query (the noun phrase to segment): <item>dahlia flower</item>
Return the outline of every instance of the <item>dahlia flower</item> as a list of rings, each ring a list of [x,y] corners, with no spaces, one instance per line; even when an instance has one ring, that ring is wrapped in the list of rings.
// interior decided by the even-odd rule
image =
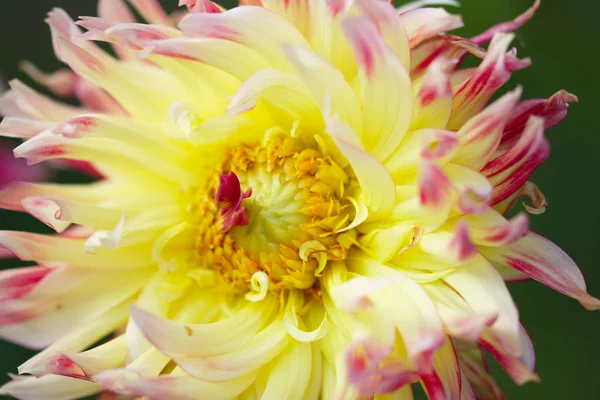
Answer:
[[[0,273],[0,337],[42,351],[19,367],[19,373],[0,392],[22,399],[73,399],[99,393],[105,398],[184,399],[413,399],[411,383],[421,383],[430,400],[499,399],[503,396],[486,368],[483,351],[489,352],[518,384],[536,380],[533,349],[504,282],[534,279],[594,310],[600,302],[588,294],[576,264],[552,242],[529,231],[527,213],[505,217],[522,196],[530,198],[525,212],[541,215],[547,203],[529,177],[550,153],[544,131],[561,121],[576,97],[562,90],[547,99],[522,100],[519,86],[492,100],[514,72],[530,65],[509,48],[515,30],[532,16],[539,3],[522,15],[468,40],[444,33],[462,26],[461,18],[422,0],[396,8],[383,0],[254,0],[228,11],[207,0],[181,0],[189,12],[168,16],[154,0],[128,0],[147,23],[138,23],[123,0],[99,0],[99,17],[84,17],[74,22],[64,10],[54,9],[48,17],[55,53],[69,68],[49,75],[26,63],[24,70],[59,96],[75,95],[83,105],[74,107],[44,96],[15,79],[1,103],[2,134],[26,139],[13,153],[33,164],[58,158],[90,163],[104,178],[87,185],[13,183],[0,193],[0,207],[27,212],[57,231],[54,235],[0,231],[1,255],[36,263]],[[467,55],[483,60],[476,68],[460,66]],[[116,58],[97,45],[98,41],[112,44]]]

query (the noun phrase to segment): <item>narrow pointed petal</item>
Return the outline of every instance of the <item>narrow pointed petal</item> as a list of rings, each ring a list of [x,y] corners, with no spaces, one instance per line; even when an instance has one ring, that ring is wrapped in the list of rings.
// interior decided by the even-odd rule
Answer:
[[[479,45],[482,45],[491,41],[494,35],[499,32],[506,33],[514,32],[522,26],[526,24],[534,15],[541,3],[541,0],[535,0],[535,3],[528,9],[524,13],[520,15],[512,21],[504,22],[494,26],[491,28],[471,39],[471,40]]]
[[[518,385],[522,385],[528,382],[539,382],[539,377],[533,372],[535,364],[535,357],[533,347],[530,339],[521,325],[520,332],[522,355],[516,356],[511,354],[504,349],[502,344],[495,339],[492,335],[485,334],[479,341],[480,345],[493,356],[508,374]]]
[[[522,91],[520,87],[515,90],[507,94],[489,106],[482,112],[465,123],[465,124],[457,133],[459,138],[460,146],[453,159],[454,163],[467,166],[475,170],[479,170],[486,165],[489,160],[493,157],[500,143],[505,125],[509,119],[518,100]]]
[[[146,21],[153,24],[164,25],[171,25],[170,21],[168,16],[160,4],[159,0],[128,0],[131,5],[139,12]]]
[[[558,124],[566,117],[570,103],[578,103],[578,98],[574,95],[562,90],[547,99],[535,99],[522,101],[516,106],[510,119],[507,123],[504,130],[500,147],[501,150],[507,150],[514,146],[519,139],[526,127],[529,119],[532,115],[544,118],[544,130],[548,130]]]
[[[476,342],[460,340],[454,342],[458,353],[460,366],[464,374],[464,379],[468,381],[475,395],[475,399],[482,400],[505,400],[505,397],[498,385],[490,374],[487,363],[482,350]]]
[[[448,125],[449,129],[459,129],[462,125],[485,107],[485,105],[497,90],[509,80],[512,72],[525,68],[530,64],[530,60],[518,60],[514,51],[506,52],[510,43],[513,39],[515,35],[499,33],[494,36],[484,60],[477,69],[474,75],[463,84],[458,90],[455,95],[453,107],[453,113]]]
[[[570,257],[556,245],[547,239],[534,233],[530,233],[518,241],[503,247],[491,248],[482,248],[482,253],[495,263],[506,265],[519,271],[559,292],[576,299],[586,308],[594,310],[600,308],[600,301],[587,293],[584,279],[579,269]]]
[[[490,203],[492,205],[500,202],[504,200],[521,188],[537,168],[549,155],[549,144],[544,135],[544,120],[538,117],[531,116],[526,128],[519,140],[510,150],[489,162],[481,172],[483,173],[494,186],[494,190]]]

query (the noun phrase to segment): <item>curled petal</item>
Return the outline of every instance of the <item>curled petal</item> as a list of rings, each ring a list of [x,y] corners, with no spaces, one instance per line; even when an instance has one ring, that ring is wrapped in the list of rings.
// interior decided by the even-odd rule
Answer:
[[[534,233],[530,233],[521,239],[504,247],[493,247],[482,249],[482,253],[493,262],[513,268],[561,293],[576,299],[586,308],[595,310],[600,308],[600,301],[587,293],[584,279],[578,267],[566,253],[548,239]]]
[[[504,130],[500,146],[500,150],[507,150],[514,146],[519,139],[527,125],[529,118],[533,115],[544,118],[544,130],[548,130],[562,121],[566,116],[570,103],[577,103],[579,98],[563,89],[547,99],[536,99],[521,101],[515,108],[510,119],[507,123]]]
[[[371,231],[361,239],[361,245],[383,262],[387,262],[394,257],[401,254],[405,251],[414,247],[420,239],[422,234],[421,228],[417,226],[408,224],[400,224],[384,229],[376,229]]]
[[[520,189],[513,194],[494,206],[496,210],[504,214],[511,210],[518,200],[522,197],[527,197],[532,205],[530,205],[523,203],[524,209],[529,213],[535,215],[540,215],[544,213],[548,207],[548,203],[544,195],[538,187],[534,183],[527,181]]]
[[[120,220],[112,230],[100,230],[93,233],[87,240],[84,246],[86,253],[95,254],[100,248],[104,248],[113,250],[118,248],[123,233],[123,229],[125,222],[125,213],[122,213]]]

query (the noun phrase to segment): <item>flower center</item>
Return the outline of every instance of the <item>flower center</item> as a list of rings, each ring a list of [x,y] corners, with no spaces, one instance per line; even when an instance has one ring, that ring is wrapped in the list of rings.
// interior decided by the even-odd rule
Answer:
[[[228,150],[222,163],[216,167],[207,188],[198,191],[193,209],[195,224],[197,228],[196,254],[201,268],[215,270],[220,278],[220,289],[239,293],[257,290],[254,276],[268,277],[268,290],[275,291],[295,288],[309,290],[318,294],[315,282],[329,260],[343,260],[349,247],[356,243],[356,232],[349,228],[355,214],[355,207],[346,193],[357,185],[352,173],[342,168],[319,150],[315,142],[314,146],[287,134],[272,135],[260,146],[239,146]]]

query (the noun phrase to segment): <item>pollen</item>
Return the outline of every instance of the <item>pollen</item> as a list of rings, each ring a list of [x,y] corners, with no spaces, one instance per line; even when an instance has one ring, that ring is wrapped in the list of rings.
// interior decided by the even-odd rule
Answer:
[[[353,172],[339,166],[330,156],[322,153],[316,141],[312,145],[287,133],[272,134],[264,143],[254,146],[242,145],[226,150],[222,163],[215,168],[206,187],[196,189],[191,211],[197,232],[195,255],[201,268],[216,271],[219,278],[218,289],[226,292],[241,293],[251,291],[253,274],[262,272],[268,276],[269,291],[278,291],[295,288],[318,294],[316,279],[323,271],[328,260],[344,260],[349,248],[357,243],[357,232],[350,226],[357,214],[350,194],[357,185]]]

